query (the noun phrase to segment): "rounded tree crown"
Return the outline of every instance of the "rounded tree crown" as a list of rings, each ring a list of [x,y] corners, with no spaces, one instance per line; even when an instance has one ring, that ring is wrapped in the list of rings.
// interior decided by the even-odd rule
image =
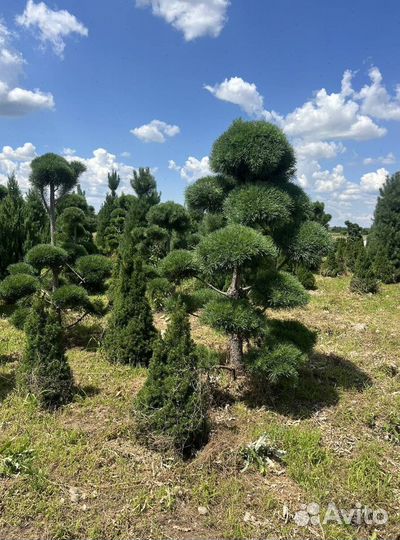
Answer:
[[[286,180],[293,175],[295,168],[295,157],[293,149],[282,130],[272,124],[262,121],[254,121],[246,122],[240,119],[234,122],[231,127],[216,140],[213,147],[211,157],[211,167],[215,172],[233,177],[241,182],[268,181],[277,182]]]
[[[65,158],[53,153],[48,153],[34,159],[31,163],[31,171],[30,180],[33,186],[41,190],[51,185],[55,187],[55,188],[60,187],[67,191],[75,186],[78,176],[84,169],[80,168],[79,170],[70,164]]]

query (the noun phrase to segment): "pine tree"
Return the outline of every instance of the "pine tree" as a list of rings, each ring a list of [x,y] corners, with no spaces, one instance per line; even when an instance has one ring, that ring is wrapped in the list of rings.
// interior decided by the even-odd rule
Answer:
[[[135,192],[140,202],[145,205],[148,211],[152,206],[159,204],[161,195],[157,190],[157,185],[156,181],[154,177],[151,173],[149,167],[144,168],[139,168],[139,171],[133,170],[133,177],[131,180],[131,185]]]
[[[359,255],[355,266],[355,270],[350,283],[350,291],[363,294],[370,293],[378,293],[378,281],[375,276],[372,265],[372,261],[366,249],[364,247]]]
[[[188,318],[182,303],[178,303],[174,308],[164,339],[159,338],[156,345],[149,369],[148,377],[145,384],[140,391],[135,401],[134,408],[136,413],[138,433],[149,443],[157,444],[160,440],[171,444],[177,451],[186,456],[191,455],[207,441],[208,435],[207,406],[199,372],[199,361],[195,346],[190,335],[190,326]]]
[[[21,391],[33,394],[44,408],[53,408],[65,403],[71,398],[73,390],[73,377],[65,355],[64,335],[58,316],[54,309],[46,304],[44,299],[39,297],[34,300],[33,305],[25,327],[27,338],[26,348],[18,374],[18,384]]]
[[[347,236],[345,252],[345,262],[347,270],[354,273],[357,260],[364,247],[363,237],[362,232],[362,228],[357,224],[346,220],[345,224],[347,228]]]
[[[393,278],[392,282],[400,282],[400,171],[387,178],[386,182],[380,191],[374,215],[374,222],[368,240],[368,246],[370,253],[373,258],[387,258],[389,264],[385,263],[385,267],[389,268],[389,275],[393,272]],[[378,260],[376,264],[378,267],[383,264]],[[389,277],[387,271],[385,270],[386,277]]]
[[[18,262],[23,259],[25,234],[24,219],[24,208],[25,204],[21,192],[14,174],[9,176],[7,186],[7,195],[0,203],[0,277],[4,276],[9,265]]]
[[[146,289],[146,281],[141,259],[137,255],[132,256],[132,248],[127,250],[123,253],[120,265],[120,272],[114,295],[114,302],[113,309],[104,341],[104,348],[108,359],[112,362],[126,364],[147,366],[152,355],[154,342],[157,334],[153,322],[151,310],[145,295]]]

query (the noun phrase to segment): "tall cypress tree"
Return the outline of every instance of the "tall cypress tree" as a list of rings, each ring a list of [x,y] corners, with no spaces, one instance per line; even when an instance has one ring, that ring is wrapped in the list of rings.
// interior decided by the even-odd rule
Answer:
[[[153,323],[151,310],[145,295],[146,289],[146,281],[141,259],[137,256],[132,256],[132,249],[127,249],[122,255],[120,263],[120,272],[114,296],[114,305],[109,324],[104,341],[104,348],[108,359],[112,362],[135,365],[148,365],[153,352],[153,346],[157,333]]]
[[[7,188],[7,195],[0,203],[0,277],[4,276],[8,265],[18,262],[22,259],[24,251],[25,230],[24,223],[24,200],[14,174],[11,174],[8,179]]]
[[[374,221],[368,241],[369,250],[371,255],[375,260],[375,265],[379,271],[378,277],[387,282],[400,282],[400,171],[391,176],[387,178],[386,182],[380,191],[374,215]],[[386,276],[384,280],[384,273]]]
[[[371,259],[368,252],[365,248],[362,248],[356,262],[355,270],[350,283],[350,290],[354,292],[362,294],[378,292],[378,281],[374,273]]]
[[[134,407],[136,414],[138,431],[149,444],[156,442],[160,438],[171,443],[182,455],[190,455],[207,441],[208,433],[207,407],[199,373],[198,360],[194,342],[191,338],[189,321],[183,304],[178,303],[173,310],[170,323],[163,339],[159,339],[156,345],[149,369],[148,377],[145,384],[139,393],[135,401]]]

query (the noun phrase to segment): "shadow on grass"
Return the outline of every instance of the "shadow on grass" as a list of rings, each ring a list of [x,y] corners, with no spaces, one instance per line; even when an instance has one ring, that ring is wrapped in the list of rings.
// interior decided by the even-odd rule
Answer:
[[[0,373],[0,404],[7,396],[7,395],[13,391],[15,387],[16,382],[15,377],[15,373],[13,372],[11,373]]]
[[[68,331],[67,343],[68,347],[80,347],[88,351],[96,351],[100,346],[104,331],[103,327],[98,323],[85,323],[83,322],[71,328]]]
[[[336,405],[339,401],[341,389],[361,392],[372,384],[371,377],[347,359],[333,354],[314,353],[308,367],[301,371],[297,387],[273,388],[263,385],[258,381],[251,382],[243,398],[249,406],[254,407],[264,406],[281,414],[298,419],[310,417],[318,411],[324,408]]]
[[[81,386],[77,385],[74,390],[74,398],[76,399],[80,399],[80,400],[92,397],[97,395],[100,394],[100,389],[97,387],[93,385],[85,385]]]

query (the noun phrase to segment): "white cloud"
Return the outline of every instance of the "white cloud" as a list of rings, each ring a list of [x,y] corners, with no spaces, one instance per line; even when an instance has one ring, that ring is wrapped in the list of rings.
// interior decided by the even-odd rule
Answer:
[[[27,190],[29,186],[30,164],[31,160],[36,157],[36,148],[32,143],[28,142],[19,147],[15,148],[15,149],[10,146],[4,146],[0,154],[0,183],[5,184],[7,181],[7,176],[14,172],[22,190]]]
[[[346,181],[344,174],[344,169],[342,164],[338,164],[331,171],[327,170],[320,170],[313,173],[313,180],[315,181],[315,185],[316,191],[321,192],[331,192],[336,190],[342,186]]]
[[[127,158],[131,157],[131,153],[127,151],[124,151],[120,153],[121,157]]]
[[[388,165],[396,163],[396,158],[393,152],[389,152],[386,156],[380,156],[376,158],[369,157],[364,159],[363,162],[364,165],[369,165],[373,164],[380,163]]]
[[[361,178],[360,186],[361,190],[368,192],[376,192],[382,187],[386,180],[389,173],[385,168],[380,168],[375,172],[371,172],[364,174]]]
[[[13,37],[4,24],[0,20],[0,116],[21,116],[40,109],[54,109],[54,99],[52,94],[43,92],[38,89],[32,90],[25,89],[18,86],[18,81],[22,74],[25,61],[21,53],[14,49],[11,42]]]
[[[240,106],[249,116],[260,116],[263,112],[263,98],[258,91],[256,85],[253,83],[249,83],[238,77],[233,77],[229,79],[225,79],[222,83],[211,86],[206,84],[204,88],[207,90],[217,98]]]
[[[175,136],[180,133],[180,128],[175,125],[171,125],[159,120],[154,120],[149,123],[133,129],[131,131],[132,134],[141,140],[146,143],[151,142],[163,143],[166,141],[166,137],[171,137]]]
[[[68,147],[64,147],[66,148],[63,148],[63,152],[62,152],[64,156],[73,156],[76,152],[76,150],[72,148]]]
[[[342,143],[329,142],[323,141],[312,141],[310,142],[300,142],[294,145],[296,155],[298,159],[329,159],[333,158],[342,153],[346,151],[346,149]]]
[[[24,12],[20,15],[16,17],[17,24],[26,28],[36,28],[39,32],[38,37],[44,46],[48,41],[57,55],[62,56],[66,45],[64,39],[70,35],[75,33],[81,36],[88,36],[88,30],[77,18],[66,10],[62,10],[56,11],[49,8],[43,1],[36,4],[33,0],[28,0]]]
[[[228,0],[136,0],[137,7],[151,7],[154,15],[161,17],[175,28],[183,33],[186,41],[190,41],[202,36],[209,35],[213,37],[217,37],[223,28],[227,18],[227,11],[230,1]]]
[[[120,190],[129,189],[129,181],[133,173],[133,167],[127,165],[118,161],[116,155],[109,152],[103,148],[98,148],[92,152],[92,157],[85,158],[74,155],[65,156],[68,161],[78,160],[86,165],[87,170],[80,178],[80,183],[89,200],[97,207],[107,192],[108,180],[108,173],[112,170],[116,170],[121,178]]]
[[[207,176],[214,174],[211,170],[208,156],[204,156],[200,160],[190,155],[183,166],[178,166],[174,160],[170,160],[168,165],[169,169],[174,170],[180,172],[181,177],[188,182],[192,182],[202,177]]]
[[[363,113],[384,120],[400,120],[400,85],[396,85],[396,94],[393,98],[382,83],[383,78],[380,71],[377,67],[372,67],[369,71],[369,76],[371,80],[371,85],[365,85],[357,95],[357,98],[362,102],[361,109]]]

